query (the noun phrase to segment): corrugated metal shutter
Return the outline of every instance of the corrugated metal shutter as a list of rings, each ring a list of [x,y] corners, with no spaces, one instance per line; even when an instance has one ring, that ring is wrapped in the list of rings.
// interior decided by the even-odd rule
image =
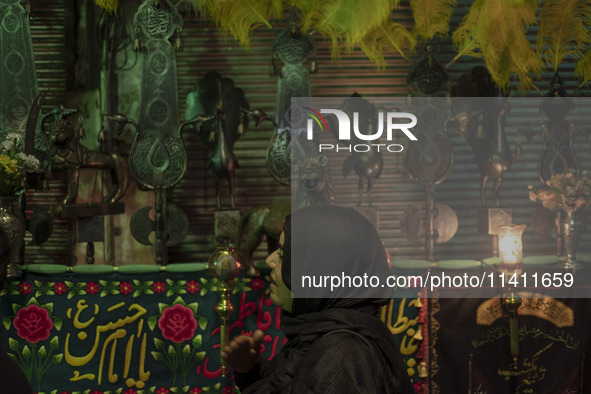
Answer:
[[[72,37],[66,37],[72,21],[68,19],[69,12],[72,12],[73,2],[44,0],[31,1],[31,12],[30,25],[35,58],[35,63],[39,92],[46,94],[42,110],[46,113],[57,106],[65,103],[67,91],[67,61],[70,55],[66,42]],[[25,253],[26,262],[45,263],[66,263],[70,261],[71,255],[70,241],[71,225],[68,221],[54,219],[52,235],[48,241],[39,246],[26,246]],[[32,206],[37,205],[49,211],[64,194],[65,188],[65,182],[62,176],[56,172],[56,177],[50,181],[49,190],[42,192],[27,192],[29,215]],[[31,234],[26,232],[25,244],[31,240]]]
[[[186,96],[207,71],[214,70],[234,80],[237,86],[244,89],[251,108],[259,108],[273,116],[276,103],[277,78],[269,76],[271,48],[276,36],[286,25],[285,21],[273,22],[273,29],[257,29],[251,38],[251,48],[243,49],[232,37],[224,37],[213,24],[196,15],[182,4],[184,52],[177,54],[179,105],[180,118],[184,118]],[[404,96],[408,94],[407,75],[421,58],[421,54],[412,55],[409,62],[393,52],[387,55],[387,69],[380,73],[359,49],[336,60],[331,60],[329,43],[316,36],[318,73],[310,76],[313,97],[348,96],[355,92],[367,97]],[[186,132],[183,136],[189,158],[188,170],[184,178],[169,194],[170,200],[186,213],[190,222],[190,233],[182,244],[169,250],[170,262],[206,261],[213,249],[213,212],[216,208],[213,175],[206,169],[210,153],[194,135]],[[435,246],[435,259],[487,257],[490,253],[490,236],[477,234],[476,212],[480,206],[479,193],[479,174],[468,144],[459,136],[451,135],[455,158],[454,170],[446,181],[435,188],[436,201],[450,205],[459,215],[459,231],[449,243]],[[68,69],[66,63],[73,50],[67,34],[70,18],[64,10],[74,2],[40,0],[33,2],[32,32],[40,91],[49,92],[44,106],[48,109],[65,102]],[[396,258],[425,258],[424,247],[411,244],[402,235],[400,221],[409,206],[427,197],[423,187],[410,181],[404,169],[401,156],[394,155],[385,161],[384,172],[373,188],[374,205],[380,209],[380,231],[386,245]],[[242,213],[253,206],[290,200],[290,188],[275,181],[266,170],[265,155],[273,131],[268,123],[260,130],[249,129],[235,144],[235,153],[240,163],[236,183],[236,204]],[[513,208],[514,223],[528,223],[536,205],[528,200],[526,184],[538,184],[536,166],[543,145],[538,137],[532,143],[524,143],[524,158],[516,163],[505,176],[501,192],[503,205]],[[40,247],[27,247],[27,259],[37,262],[70,262],[70,225],[65,221],[56,221],[52,238]],[[355,204],[357,181],[353,176],[344,180],[340,174],[340,163],[331,163],[337,203],[348,207]],[[54,204],[64,192],[63,178],[52,181],[50,192],[31,193],[31,202],[47,207]],[[524,235],[525,254],[554,253],[553,244],[541,241],[529,226]],[[453,84],[464,71],[481,64],[480,60],[466,57],[451,66],[447,71]],[[582,169],[590,169],[591,163],[589,142],[577,140],[577,153]],[[565,64],[560,71],[568,92],[575,92],[578,83],[573,74],[574,64]],[[441,40],[437,61],[444,66],[453,58],[454,52],[448,40]],[[411,28],[412,14],[407,6],[401,6],[391,17]],[[454,12],[451,31],[459,24],[471,2],[461,1]],[[580,250],[588,252],[591,248],[590,235],[588,230],[581,239]],[[544,92],[552,77],[551,72],[545,72],[537,86]],[[517,137],[515,130],[508,130],[508,138],[513,150]],[[262,261],[266,254],[263,243],[254,258]],[[576,94],[588,94],[587,90],[579,89]],[[221,194],[227,198],[225,184]]]
[[[184,99],[197,80],[212,69],[234,80],[237,86],[243,88],[252,108],[260,108],[268,114],[275,114],[277,79],[268,75],[271,56],[271,47],[278,32],[287,25],[285,21],[275,22],[273,30],[257,29],[251,37],[250,49],[241,48],[232,38],[225,37],[211,24],[190,13],[186,13],[183,31],[185,51],[177,56],[181,113],[185,113]],[[337,60],[331,60],[329,43],[316,37],[318,72],[310,77],[313,97],[350,96],[354,91],[366,97],[404,96],[408,94],[406,76],[421,58],[420,54],[412,56],[409,63],[397,54],[389,54],[386,68],[381,74],[359,49]],[[480,207],[479,188],[479,173],[467,142],[458,135],[451,135],[455,156],[454,170],[444,183],[435,187],[435,201],[446,203],[456,211],[459,219],[459,229],[455,237],[446,244],[435,246],[435,259],[470,258],[483,258],[491,255],[491,236],[477,234],[477,212]],[[188,214],[191,225],[190,234],[182,245],[170,250],[170,261],[206,261],[212,250],[213,212],[216,208],[213,177],[206,169],[209,153],[194,136],[184,135],[190,159],[187,175],[171,193],[171,199]],[[425,248],[410,243],[402,234],[400,223],[406,209],[413,204],[427,199],[424,187],[414,183],[407,177],[401,155],[390,155],[386,160],[381,178],[376,183],[373,190],[374,205],[380,209],[380,232],[388,248],[395,258],[425,258]],[[236,204],[242,213],[256,205],[289,200],[290,190],[272,179],[265,167],[265,154],[272,131],[267,124],[261,131],[250,130],[235,144],[235,153],[240,163],[236,183]],[[528,200],[527,184],[538,184],[537,161],[542,150],[542,141],[536,137],[532,143],[523,143],[524,158],[516,162],[504,178],[501,190],[502,205],[513,208],[513,222],[530,224],[530,217],[537,205]],[[357,201],[357,179],[353,176],[343,180],[340,165],[336,160],[331,165],[337,204],[352,207]],[[524,235],[524,254],[554,253],[554,246],[539,239],[529,226]],[[450,80],[454,84],[462,73],[482,63],[479,59],[462,58],[448,69]],[[582,170],[591,167],[588,142],[577,141],[577,152]],[[573,75],[573,64],[566,64],[560,71],[568,91],[573,92],[578,84]],[[448,39],[440,43],[437,59],[443,66],[455,56]],[[392,17],[410,28],[413,16],[408,7],[401,7]],[[458,5],[452,19],[452,32],[467,12],[467,6]],[[542,74],[543,82],[538,82],[540,90],[545,91],[552,76],[550,72]],[[579,249],[589,251],[589,232],[585,232]],[[513,151],[517,138],[516,130],[506,130]],[[262,261],[266,254],[263,243],[254,258]],[[524,92],[530,95],[538,96],[538,92]],[[444,89],[439,95],[447,94]]]
[[[284,20],[274,24],[274,30],[257,29],[252,36],[250,50],[243,49],[231,38],[226,38],[211,24],[193,15],[185,15],[184,29],[185,51],[177,57],[181,109],[184,113],[184,97],[206,71],[215,70],[235,80],[236,86],[243,88],[252,108],[260,108],[269,114],[274,114],[277,79],[268,75],[272,45],[276,35],[285,25]],[[411,56],[410,63],[393,53],[387,57],[388,67],[380,73],[359,49],[337,60],[330,59],[329,43],[316,38],[319,73],[310,76],[313,97],[348,96],[355,92],[367,97],[405,96],[409,93],[405,79],[422,55]],[[454,238],[446,244],[435,246],[435,259],[483,258],[491,255],[491,236],[477,234],[477,212],[480,207],[479,188],[480,175],[467,142],[458,135],[451,135],[455,156],[454,170],[445,182],[435,188],[436,201],[446,203],[457,212],[460,227]],[[170,251],[171,261],[204,261],[212,251],[213,213],[215,206],[212,175],[207,172],[208,153],[194,137],[184,136],[191,159],[187,175],[171,194],[171,199],[189,215],[192,230],[184,243]],[[406,208],[427,198],[423,187],[412,182],[406,175],[401,156],[392,155],[385,160],[383,173],[373,188],[374,205],[380,209],[380,233],[395,258],[425,258],[425,247],[412,244],[404,238],[399,224]],[[237,172],[236,204],[242,213],[256,205],[289,200],[290,190],[274,181],[265,169],[264,154],[273,131],[266,125],[261,131],[249,130],[234,146],[241,166]],[[528,223],[537,204],[529,202],[526,184],[537,184],[537,161],[542,150],[542,141],[535,137],[533,143],[523,143],[524,159],[515,162],[504,178],[501,190],[502,205],[513,208],[513,223]],[[353,206],[357,199],[357,179],[342,179],[340,162],[331,162],[336,199],[339,205]],[[524,235],[525,254],[554,253],[554,246],[539,239],[529,226]],[[451,83],[455,83],[462,73],[482,63],[479,59],[462,58],[448,69]],[[438,60],[443,66],[454,57],[453,49],[448,40],[439,44]],[[567,64],[560,71],[568,91],[573,92],[577,85],[571,64]],[[589,142],[585,142],[576,148],[582,169],[590,168]],[[410,28],[413,16],[408,7],[401,7],[392,17]],[[456,7],[452,21],[452,32],[466,14],[467,6]],[[506,130],[513,151],[517,137],[516,130]],[[588,250],[590,232],[586,232],[580,245],[580,250]],[[255,256],[258,261],[265,258],[264,243]],[[552,74],[546,73],[541,77],[549,84]],[[538,82],[541,90],[546,91],[545,83]],[[538,92],[525,92],[536,97]]]

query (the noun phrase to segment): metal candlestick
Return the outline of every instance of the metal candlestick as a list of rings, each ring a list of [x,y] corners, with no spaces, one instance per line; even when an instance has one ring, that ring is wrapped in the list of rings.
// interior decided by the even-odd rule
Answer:
[[[234,288],[234,279],[239,275],[242,265],[241,258],[236,249],[233,245],[219,246],[209,259],[209,268],[212,275],[218,279],[217,289],[220,294],[220,300],[214,309],[222,320],[220,328],[220,361],[222,369],[222,376],[226,377],[226,366],[221,354],[228,340],[228,322],[233,310],[233,306],[230,299],[230,295]]]
[[[512,286],[509,291],[509,295],[503,300],[504,304],[509,316],[510,351],[512,358],[512,368],[517,370],[517,365],[519,353],[519,343],[518,334],[519,330],[518,325],[518,310],[522,302],[517,293]]]

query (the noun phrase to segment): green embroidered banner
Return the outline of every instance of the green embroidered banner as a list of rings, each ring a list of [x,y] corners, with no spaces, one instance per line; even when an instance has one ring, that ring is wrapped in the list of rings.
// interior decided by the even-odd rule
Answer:
[[[157,265],[142,273],[128,269],[115,272],[112,267],[90,266],[83,269],[54,266],[51,274],[26,271],[18,281],[9,281],[0,295],[0,315],[3,323],[0,329],[0,343],[24,370],[36,392],[58,394],[116,394],[230,392],[237,392],[230,372],[224,377],[220,365],[219,347],[220,319],[214,309],[219,299],[216,280],[205,269],[188,271],[189,265],[181,268],[171,265],[163,269]],[[231,298],[234,308],[230,321],[230,337],[260,329],[264,331],[263,357],[270,358],[277,354],[285,340],[280,328],[279,309],[272,304],[266,292],[268,282],[265,271],[260,277],[253,278],[242,276],[236,279],[236,288]],[[416,356],[420,343],[415,336],[420,331],[418,300],[393,300],[382,316],[391,331],[397,336],[411,374],[416,378],[417,364]]]

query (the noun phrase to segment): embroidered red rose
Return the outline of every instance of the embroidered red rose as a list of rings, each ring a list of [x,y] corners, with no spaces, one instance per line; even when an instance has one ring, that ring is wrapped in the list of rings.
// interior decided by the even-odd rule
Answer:
[[[29,283],[25,282],[23,282],[19,284],[19,292],[24,295],[26,295],[32,292],[32,287]]]
[[[57,295],[61,295],[65,293],[67,289],[66,285],[62,282],[59,282],[54,285],[54,291]]]
[[[160,293],[164,291],[165,291],[165,283],[164,283],[160,281],[156,281],[153,285],[153,291],[156,293]]]
[[[126,390],[123,394],[137,394],[137,391],[133,389],[129,388],[131,389]]]
[[[32,304],[27,307],[19,310],[15,319],[14,320],[14,325],[17,330],[17,334],[22,338],[32,343],[36,343],[40,340],[45,340],[49,338],[50,332],[53,326],[53,321],[49,318],[49,314],[47,310],[34,304]]]
[[[193,280],[192,280],[187,283],[187,291],[192,294],[193,294],[199,291],[200,289],[199,284],[200,283]]]
[[[252,290],[258,291],[262,289],[263,287],[263,280],[260,278],[253,278],[251,281],[250,286]]]
[[[86,292],[89,294],[96,294],[99,290],[98,284],[94,282],[88,282],[86,286]]]
[[[192,388],[189,392],[191,394],[200,394],[204,391],[201,388],[196,387]]]
[[[168,394],[169,392],[170,391],[166,388],[162,387],[155,392],[158,394]]]
[[[131,293],[132,291],[132,286],[130,283],[126,282],[122,282],[120,285],[120,293],[125,294],[125,295]]]
[[[158,322],[158,326],[162,331],[163,337],[176,343],[179,343],[185,340],[193,339],[195,330],[197,327],[197,322],[194,316],[193,310],[180,304],[177,304],[172,307],[165,308]]]

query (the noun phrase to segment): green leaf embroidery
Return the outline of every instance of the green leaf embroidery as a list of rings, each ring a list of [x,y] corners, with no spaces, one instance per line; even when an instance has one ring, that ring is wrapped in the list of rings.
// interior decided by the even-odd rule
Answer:
[[[188,358],[190,356],[191,350],[191,346],[188,344],[184,346],[182,350],[182,354],[184,358]]]
[[[41,307],[39,303],[35,297],[33,297],[27,302],[26,306],[28,306],[32,304],[34,304]]]
[[[158,303],[158,306],[160,314],[162,314],[164,310],[165,309],[169,306],[168,304],[160,303]]]
[[[13,303],[12,306],[13,311],[14,315],[16,315],[18,311],[19,310],[23,308],[23,306],[16,304]]]
[[[153,331],[157,323],[158,319],[158,317],[156,316],[152,316],[148,318],[148,325],[151,331]]]
[[[54,355],[52,359],[53,364],[58,365],[56,364],[60,364],[63,358],[63,354],[56,354],[58,355]]]
[[[162,361],[163,357],[161,353],[160,352],[152,351],[151,353],[153,357],[156,361]]]
[[[196,315],[198,311],[199,302],[194,302],[189,304],[188,303],[187,307],[191,308]]]
[[[9,346],[10,350],[15,351],[15,352],[18,351],[20,345],[18,341],[10,337],[9,338]]]
[[[47,357],[47,352],[44,345],[42,345],[38,350],[37,352],[40,358],[43,359],[46,357]]]
[[[197,318],[199,326],[201,330],[205,330],[206,327],[208,322],[207,318],[202,316],[198,316]]]
[[[12,320],[12,319],[8,317],[4,317],[3,319],[3,323],[7,331],[8,330],[9,330],[11,326]]]
[[[63,323],[62,319],[58,317],[54,317],[53,320],[55,328],[59,331],[60,331],[63,324]]]
[[[153,338],[154,342],[155,345],[157,350],[163,350],[165,345],[163,341],[158,338],[154,337],[156,338]]]
[[[197,335],[193,338],[192,343],[193,347],[196,348],[200,348],[202,345],[202,335]]]
[[[50,348],[53,350],[57,350],[57,349],[59,345],[59,338],[60,337],[56,336],[52,338],[50,342]]]

